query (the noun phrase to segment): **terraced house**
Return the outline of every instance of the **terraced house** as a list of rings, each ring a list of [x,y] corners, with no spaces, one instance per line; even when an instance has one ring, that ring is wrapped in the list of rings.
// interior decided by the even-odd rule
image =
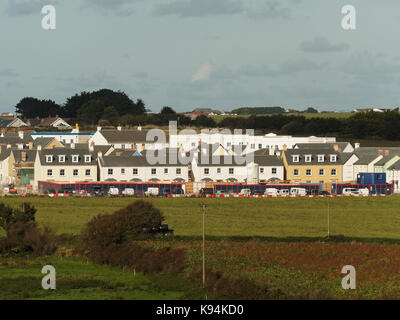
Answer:
[[[343,180],[343,166],[352,158],[353,154],[340,152],[330,149],[292,149],[282,151],[282,157],[286,173],[286,180],[289,180],[293,183],[313,183],[326,184],[342,182]]]

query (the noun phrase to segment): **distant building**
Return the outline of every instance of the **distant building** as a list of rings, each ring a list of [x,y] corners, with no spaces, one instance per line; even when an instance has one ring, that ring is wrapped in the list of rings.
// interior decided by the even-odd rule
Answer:
[[[218,110],[214,110],[210,108],[197,108],[191,112],[194,113],[199,113],[207,115],[219,115],[222,113]]]
[[[60,130],[72,129],[72,126],[69,124],[63,119],[57,116],[58,117],[50,117],[41,119],[39,118],[31,119],[27,119],[26,122],[28,126],[35,127],[52,127],[56,128]]]
[[[7,128],[18,128],[28,126],[25,122],[18,118],[15,118],[11,119],[7,119],[1,120],[0,125],[0,127]]]

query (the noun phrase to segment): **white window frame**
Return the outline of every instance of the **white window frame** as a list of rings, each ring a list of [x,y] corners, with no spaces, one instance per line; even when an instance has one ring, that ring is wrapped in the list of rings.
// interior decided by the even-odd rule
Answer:
[[[91,155],[85,155],[84,158],[84,162],[86,163],[90,163],[91,161]]]
[[[60,176],[64,177],[65,175],[65,169],[60,169],[59,174]],[[63,171],[63,175],[62,173]]]
[[[294,155],[292,156],[292,160],[294,163],[298,163],[299,161],[299,157],[300,159],[299,155]]]
[[[312,169],[306,169],[306,176],[312,176]],[[307,173],[309,170],[310,174]]]
[[[109,168],[107,172],[107,173],[109,176],[114,174],[114,170],[111,168]]]
[[[330,155],[330,162],[337,162],[337,155]]]
[[[203,173],[204,171],[204,175],[209,175],[210,173],[210,169],[208,168],[204,168]]]
[[[182,169],[180,168],[176,168],[176,173],[177,175],[181,175],[182,173]]]
[[[312,155],[305,155],[305,162],[310,163],[312,160]]]
[[[72,155],[72,162],[75,163],[79,162],[79,155]]]
[[[134,175],[138,175],[138,168],[133,168],[132,173]]]
[[[58,157],[58,161],[61,163],[65,163],[65,159],[66,159],[65,155],[59,155]]]
[[[85,172],[85,176],[90,176],[91,174],[91,169],[86,169]]]
[[[121,175],[125,175],[126,173],[126,169],[125,168],[121,168],[120,172],[121,170]]]
[[[296,168],[294,169],[293,170],[293,175],[295,176],[299,176],[300,171],[298,171],[300,170]],[[297,170],[297,174],[296,172]]]
[[[325,174],[325,170],[323,169],[319,169],[319,176],[324,176]],[[322,175],[321,173],[322,170]]]
[[[151,175],[156,175],[157,173],[157,169],[155,168],[151,168]]]
[[[271,171],[272,174],[277,174],[277,168],[272,168]]]
[[[164,168],[164,174],[168,174],[169,172],[168,168]]]
[[[325,156],[323,155],[318,155],[317,158],[318,158],[318,162],[320,162],[320,163],[325,161],[324,157],[325,159]]]
[[[77,169],[73,169],[73,176],[75,177],[79,176],[79,170]],[[75,173],[76,170],[76,175]]]
[[[46,155],[46,163],[52,163],[53,161],[53,155]]]
[[[331,176],[337,176],[337,169],[333,168],[332,170],[331,168]],[[333,173],[334,171],[334,175]]]
[[[234,168],[229,168],[228,172],[230,175],[234,175]]]
[[[47,169],[47,176],[51,176],[52,178],[53,174],[53,170],[51,169]]]

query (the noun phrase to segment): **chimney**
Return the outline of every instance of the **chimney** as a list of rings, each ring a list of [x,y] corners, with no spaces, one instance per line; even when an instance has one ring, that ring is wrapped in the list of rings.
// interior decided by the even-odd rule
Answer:
[[[121,151],[117,151],[116,154],[117,157],[121,156],[122,152]]]
[[[101,131],[101,129],[102,129],[100,125],[98,125],[97,128],[97,132]]]
[[[140,122],[137,128],[138,131],[141,131],[142,129]]]
[[[89,147],[89,151],[92,152],[94,151],[94,141],[92,141],[91,143],[90,141]]]
[[[11,147],[11,145],[9,141],[7,144],[7,149],[10,149]]]
[[[42,146],[40,144],[37,146],[37,150],[40,150],[38,151],[42,150]]]
[[[339,150],[339,148],[338,144],[334,144],[333,147],[334,150],[337,151]]]
[[[70,149],[75,149],[75,144],[73,141],[70,146],[72,148]]]
[[[120,131],[122,130],[122,128],[120,124],[117,126],[117,130]]]
[[[20,139],[23,139],[24,137],[24,132],[22,131],[18,131],[18,135]]]
[[[378,150],[378,155],[383,155],[383,150],[381,149]]]
[[[98,158],[101,158],[103,154],[101,150],[99,150],[98,153]]]
[[[2,151],[2,146],[0,144],[0,155]]]
[[[22,151],[21,154],[21,159],[24,163],[25,162],[27,158],[26,155],[27,157],[26,151]]]
[[[384,153],[385,156],[388,156],[389,155],[389,151],[387,148]]]
[[[21,150],[22,150],[24,145],[22,144],[24,143],[18,143],[17,146],[18,149]]]
[[[269,154],[270,156],[275,155],[274,147],[271,145],[269,148]]]
[[[146,149],[145,144],[142,144],[142,150],[145,150]]]
[[[285,143],[283,146],[283,151],[286,151],[287,149],[287,145]]]
[[[355,145],[355,147],[353,148],[358,149],[360,147],[360,143],[358,142],[356,142]]]
[[[32,150],[33,148],[33,141],[29,141],[29,150]]]

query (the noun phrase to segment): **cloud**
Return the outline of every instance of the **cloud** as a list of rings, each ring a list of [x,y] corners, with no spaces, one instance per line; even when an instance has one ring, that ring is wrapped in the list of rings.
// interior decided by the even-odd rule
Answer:
[[[18,73],[17,73],[13,70],[9,68],[4,68],[6,69],[0,69],[0,77],[14,77],[18,76]]]
[[[211,15],[225,15],[238,14],[244,12],[245,9],[242,2],[238,0],[176,0],[167,4],[160,4],[155,7],[154,13],[161,16],[168,15],[177,15],[181,17],[195,17]]]
[[[6,10],[6,13],[10,16],[24,16],[36,13],[40,14],[43,6],[51,4],[56,4],[59,2],[56,0],[9,0],[8,2],[8,6]]]
[[[249,9],[246,10],[247,14],[248,17],[254,19],[262,19],[266,18],[269,19],[282,18],[286,19],[291,17],[291,9],[286,7],[283,7],[281,3],[277,1],[273,0],[271,1],[266,1],[263,6]]]
[[[212,71],[212,67],[211,63],[207,62],[200,66],[198,71],[192,75],[192,83],[195,82],[200,81],[204,81],[209,79]]]
[[[142,0],[84,0],[86,6],[90,6],[95,8],[103,14],[107,15],[111,13],[112,14],[120,16],[129,16],[133,14],[134,10],[128,7],[134,3],[141,1]]]
[[[344,51],[349,49],[349,45],[345,43],[341,43],[333,44],[327,39],[323,37],[317,37],[310,41],[303,41],[300,45],[301,50],[307,52],[333,52]]]

